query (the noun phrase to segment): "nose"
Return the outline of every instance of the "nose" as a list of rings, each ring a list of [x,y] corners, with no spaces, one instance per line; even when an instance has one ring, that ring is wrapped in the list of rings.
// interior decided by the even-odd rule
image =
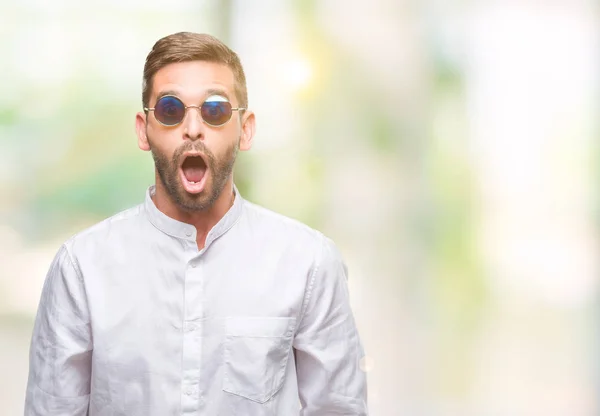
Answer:
[[[183,121],[184,127],[184,134],[185,138],[193,141],[204,138],[204,132],[205,126],[202,120],[200,113],[200,109],[195,106],[190,106],[187,110]]]

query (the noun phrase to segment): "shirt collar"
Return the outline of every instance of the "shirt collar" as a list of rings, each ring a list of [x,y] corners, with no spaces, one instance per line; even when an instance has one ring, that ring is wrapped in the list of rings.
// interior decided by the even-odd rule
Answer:
[[[149,220],[156,228],[165,233],[174,237],[195,242],[197,234],[196,226],[176,220],[166,215],[156,207],[152,198],[155,192],[155,185],[151,185],[147,190],[144,205]],[[229,230],[238,221],[243,209],[243,199],[234,183],[233,188],[235,195],[233,205],[219,221],[209,232],[206,238],[205,247]]]

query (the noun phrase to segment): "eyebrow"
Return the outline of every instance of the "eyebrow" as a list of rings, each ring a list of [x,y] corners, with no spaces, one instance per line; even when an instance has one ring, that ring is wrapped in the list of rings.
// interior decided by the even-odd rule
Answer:
[[[205,99],[211,96],[212,95],[221,95],[228,99],[229,100],[231,100],[229,96],[225,90],[217,88],[210,88],[204,92]],[[175,96],[179,98],[179,94],[177,91],[171,90],[166,90],[161,92],[157,95],[156,102],[160,99],[165,96]]]
[[[179,96],[177,92],[173,90],[167,90],[163,91],[157,95],[156,100],[157,101],[161,98],[165,96],[174,96],[178,97]]]

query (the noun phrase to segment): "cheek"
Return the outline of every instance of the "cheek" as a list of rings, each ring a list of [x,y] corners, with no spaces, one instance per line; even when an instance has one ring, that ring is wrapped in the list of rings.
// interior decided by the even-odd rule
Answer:
[[[160,154],[168,156],[171,158],[177,148],[177,141],[174,135],[170,132],[166,132],[156,128],[152,129],[149,127],[147,130],[149,143],[152,149],[159,152]]]
[[[237,140],[235,141],[231,140],[229,141],[220,143],[216,146],[210,149],[212,158],[217,162],[223,162],[231,157],[232,147],[237,144]]]
[[[154,157],[156,162],[160,162],[162,169],[167,169],[171,170],[175,164],[173,159],[174,153],[172,149],[167,149],[163,146],[157,145],[156,143],[151,147],[151,151]],[[159,161],[156,160],[158,156]]]
[[[223,131],[211,132],[214,134],[207,133],[205,139],[202,144],[206,152],[209,153],[218,159],[224,157],[233,144],[238,142],[235,129],[228,129]]]

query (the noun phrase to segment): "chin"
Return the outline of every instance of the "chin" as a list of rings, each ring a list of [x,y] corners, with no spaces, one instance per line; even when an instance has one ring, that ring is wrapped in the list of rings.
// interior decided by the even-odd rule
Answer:
[[[192,194],[188,192],[181,186],[178,190],[178,199],[174,202],[183,210],[189,212],[198,212],[205,211],[209,209],[214,205],[214,201],[211,197],[212,191],[210,188],[202,190],[200,193],[196,193]]]

